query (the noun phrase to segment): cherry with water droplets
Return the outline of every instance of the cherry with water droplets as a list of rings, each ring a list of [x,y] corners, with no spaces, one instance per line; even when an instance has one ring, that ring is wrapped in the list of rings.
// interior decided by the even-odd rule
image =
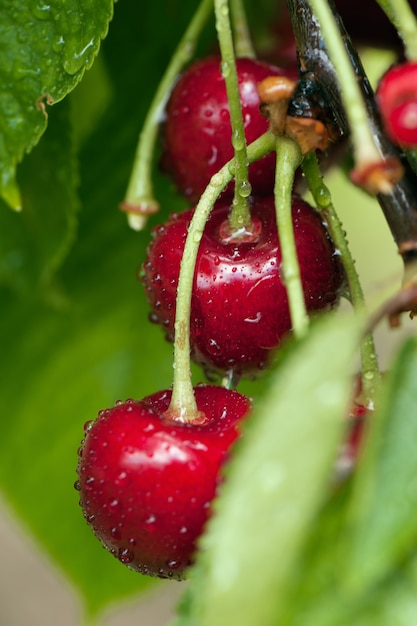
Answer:
[[[292,329],[276,223],[274,198],[251,198],[250,208],[252,217],[251,232],[235,237],[231,236],[228,218],[231,204],[222,200],[213,209],[202,236],[197,256],[191,304],[190,328],[191,357],[206,369],[252,375],[264,368],[271,352]],[[343,280],[341,265],[318,213],[309,204],[294,196],[292,207],[294,231],[307,310],[311,313],[327,309],[337,303]],[[169,342],[174,340],[175,304],[180,264],[188,227],[194,211],[189,210],[168,221],[162,235],[154,237],[149,247],[144,265],[143,279],[154,320],[158,319]]]
[[[205,424],[181,423],[167,419],[166,414],[171,397],[171,390],[158,392],[139,401],[129,401],[117,404],[106,412],[101,412],[85,434],[77,470],[80,502],[85,517],[96,535],[107,549],[129,568],[148,575],[166,578],[183,579],[186,569],[192,564],[197,541],[210,514],[210,506],[222,477],[221,469],[239,432],[240,421],[250,412],[250,402],[247,397],[235,391],[212,385],[198,385],[194,390],[198,411],[205,414]]]
[[[230,116],[225,80],[221,72],[221,60],[216,57],[210,57],[196,62],[185,71],[174,88],[167,105],[165,122],[163,128],[163,154],[161,162],[162,168],[172,176],[178,188],[192,203],[196,203],[212,177],[234,154]],[[286,76],[296,78],[294,69],[285,70],[262,61],[245,58],[237,58],[236,63],[246,142],[250,143],[268,130],[269,123],[259,111],[260,101],[256,85],[269,76]],[[254,193],[264,195],[271,193],[273,189],[275,170],[275,153],[270,153],[249,166],[249,181]],[[231,183],[225,193],[231,195],[233,188]]]

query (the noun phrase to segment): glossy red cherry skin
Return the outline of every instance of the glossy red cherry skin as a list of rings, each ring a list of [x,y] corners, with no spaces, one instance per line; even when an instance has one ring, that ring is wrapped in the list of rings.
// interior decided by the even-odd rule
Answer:
[[[389,69],[382,78],[378,86],[376,96],[382,118],[389,136],[394,142],[407,147],[417,147],[417,62],[405,62]]]
[[[194,389],[198,409],[204,413],[208,421],[203,425],[183,424],[163,418],[171,397],[171,391],[162,391],[138,401],[128,400],[100,413],[95,421],[87,423],[79,457],[77,486],[84,515],[96,535],[107,549],[130,568],[144,574],[165,578],[182,579],[186,569],[192,562],[196,542],[210,513],[210,506],[221,478],[220,471],[239,432],[239,423],[250,411],[250,402],[244,395],[216,386],[199,385]]]
[[[196,203],[214,174],[228,161],[233,158],[232,131],[225,82],[220,70],[220,59],[215,56],[195,62],[180,78],[172,93],[167,106],[163,135],[164,150],[161,163],[164,170],[171,174],[178,188],[192,203]],[[236,61],[246,140],[248,144],[267,131],[269,124],[259,111],[260,102],[257,90],[257,84],[268,76],[278,76],[286,74],[283,69],[252,59],[240,58]],[[254,193],[264,195],[272,193],[275,173],[275,155],[270,153],[249,167],[249,179]],[[228,191],[230,196],[233,188],[229,184]],[[288,70],[287,74],[294,74],[294,70]]]
[[[251,211],[255,225],[260,231],[253,239],[228,241],[222,240],[221,227],[227,223],[230,205],[222,200],[212,212],[200,243],[196,265],[190,316],[192,358],[209,370],[233,371],[236,375],[253,374],[265,367],[271,351],[291,329],[291,324],[286,291],[281,271],[281,254],[277,233],[274,200],[270,198],[252,198]],[[307,309],[311,312],[325,309],[336,303],[343,278],[340,264],[320,218],[310,205],[298,198],[293,199],[293,222]],[[151,319],[163,326],[167,339],[173,342],[176,293],[180,263],[192,210],[174,216],[164,225],[156,229],[143,267],[143,277],[148,299],[152,309]]]

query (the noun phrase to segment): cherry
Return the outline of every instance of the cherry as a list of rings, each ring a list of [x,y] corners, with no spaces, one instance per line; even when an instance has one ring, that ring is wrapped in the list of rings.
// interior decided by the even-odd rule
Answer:
[[[407,147],[417,147],[417,62],[404,62],[389,69],[379,82],[376,95],[380,111],[388,134],[394,142]]]
[[[277,232],[274,199],[270,198],[250,198],[254,231],[239,238],[228,238],[228,218],[230,203],[221,199],[212,211],[201,240],[196,263],[190,317],[190,338],[192,358],[209,370],[233,371],[237,374],[254,373],[265,366],[270,352],[292,328],[286,292],[281,270],[281,255]],[[343,278],[340,263],[318,214],[309,204],[294,196],[292,208],[295,237],[307,310],[311,312],[328,308],[336,303]],[[168,340],[173,342],[174,334],[175,302],[181,258],[193,210],[172,216],[166,224],[155,229],[143,268],[143,278],[149,302],[152,308],[151,320],[163,326]]]
[[[196,62],[183,74],[174,88],[166,108],[166,119],[163,135],[164,148],[161,162],[163,169],[171,174],[178,188],[192,203],[196,203],[206,187],[210,179],[226,162],[233,158],[234,152],[229,108],[224,77],[221,72],[220,58],[211,57]],[[268,76],[290,75],[295,78],[294,69],[284,70],[264,62],[246,58],[238,58],[236,62],[246,141],[250,143],[268,130],[268,122],[259,111],[260,100],[257,90],[257,84]],[[271,153],[249,166],[249,179],[254,193],[264,195],[272,193],[275,173],[275,154]],[[233,186],[227,188],[230,193]]]
[[[194,390],[198,410],[204,413],[206,421],[202,424],[172,422],[165,416],[171,397],[171,390],[161,391],[139,401],[127,400],[99,413],[98,419],[85,425],[85,436],[79,452],[77,488],[80,492],[80,503],[87,521],[106,548],[131,569],[152,576],[181,579],[187,567],[192,563],[196,542],[210,513],[210,505],[221,479],[220,470],[228,455],[231,446],[238,436],[240,422],[250,411],[250,402],[245,395],[218,386],[198,385]]]

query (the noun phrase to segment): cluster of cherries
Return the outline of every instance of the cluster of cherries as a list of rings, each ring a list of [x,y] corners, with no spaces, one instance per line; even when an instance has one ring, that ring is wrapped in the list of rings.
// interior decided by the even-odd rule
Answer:
[[[87,423],[79,455],[77,488],[85,518],[105,547],[130,568],[152,576],[181,579],[193,560],[196,543],[210,514],[212,501],[223,478],[221,470],[252,406],[247,396],[218,384],[200,384],[193,388],[197,410],[196,419],[182,420],[170,412],[172,390],[161,391],[139,401],[129,399],[99,413],[98,419]],[[275,155],[270,152],[249,167],[251,229],[231,233],[228,219],[233,201],[234,183],[225,188],[212,210],[199,243],[191,299],[190,322],[190,346],[192,359],[203,367],[208,377],[218,374],[235,383],[241,376],[254,377],[269,364],[277,348],[292,331],[274,203]],[[163,167],[194,208],[214,174],[234,156],[229,104],[219,57],[210,57],[192,64],[178,80],[169,99],[161,135],[163,142]],[[336,306],[344,283],[344,272],[327,230],[316,210],[295,194],[292,200],[293,227],[306,308],[310,315]],[[161,325],[169,342],[175,340],[176,298],[183,250],[195,208],[171,216],[166,223],[153,229],[152,238],[142,270],[142,278],[151,310],[150,320]],[[417,65],[408,62],[389,71],[380,84],[377,98],[390,135],[403,146],[417,144],[417,97],[409,88],[417,75]],[[296,80],[296,70],[291,65],[285,69],[253,59],[238,58],[236,64],[246,140],[249,144],[268,129],[268,121],[261,113],[257,85],[269,76],[285,76]],[[357,403],[352,410],[353,429],[344,449],[344,461],[349,463],[355,455],[365,408]]]

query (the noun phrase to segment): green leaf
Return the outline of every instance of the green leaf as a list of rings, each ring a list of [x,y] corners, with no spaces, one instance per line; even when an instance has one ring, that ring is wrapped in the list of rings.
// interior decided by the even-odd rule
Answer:
[[[19,2],[12,0],[3,0],[0,11],[0,36],[2,43],[0,51],[0,101],[1,105],[0,138],[0,194],[11,207],[17,209],[21,208],[21,198],[16,182],[16,166],[38,141],[47,126],[46,106],[62,99],[79,82],[86,68],[90,67],[99,48],[101,39],[106,35],[113,12],[113,0],[85,0],[81,3],[76,0],[26,0]]]
[[[66,100],[55,107],[51,113],[49,126],[42,141],[24,161],[19,171],[19,182],[26,210],[18,214],[12,212],[1,202],[0,207],[0,229],[4,236],[0,240],[0,281],[19,293],[40,291],[47,299],[56,303],[62,299],[54,282],[55,275],[67,254],[75,238],[77,222],[76,214],[79,207],[77,190],[78,184],[78,173],[74,155],[69,102]]]
[[[371,419],[369,436],[366,441],[350,509],[349,528],[351,535],[346,563],[346,585],[355,589],[368,587],[396,570],[410,551],[415,549],[417,542],[417,527],[415,521],[415,513],[417,509],[417,457],[415,448],[417,439],[417,422],[416,417],[417,395],[416,383],[417,371],[417,337],[411,337],[402,347],[384,383],[385,392],[379,409]]]
[[[274,374],[269,391],[249,422],[234,458],[228,467],[226,482],[217,503],[216,512],[201,543],[202,552],[191,582],[191,590],[183,612],[184,617],[180,625],[217,626],[231,624],[246,626],[277,624],[285,605],[291,574],[310,529],[313,520],[326,496],[329,479],[343,428],[343,414],[350,394],[352,362],[359,337],[359,323],[357,319],[339,317],[319,323],[299,345],[294,345]]]

